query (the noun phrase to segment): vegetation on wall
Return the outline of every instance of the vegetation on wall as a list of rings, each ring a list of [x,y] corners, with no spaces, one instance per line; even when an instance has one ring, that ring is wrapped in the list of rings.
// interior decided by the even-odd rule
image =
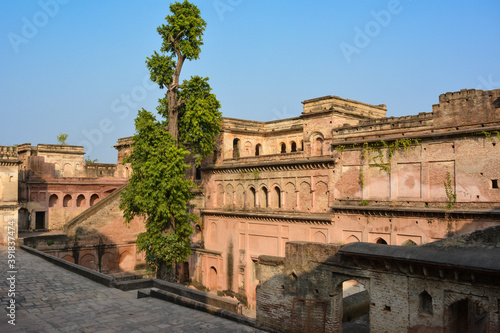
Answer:
[[[455,203],[456,203],[457,195],[454,190],[452,183],[451,174],[448,170],[446,178],[443,182],[444,182],[444,186],[447,198],[448,198],[448,203],[446,207],[448,209],[452,209]]]
[[[90,156],[87,156],[84,161],[86,164],[90,164],[97,163],[98,161],[98,159],[91,159]]]
[[[67,137],[68,139],[68,134],[64,133],[60,133],[57,137],[57,143],[61,145],[65,145],[66,143]]]
[[[412,147],[420,144],[421,140],[417,139],[399,139],[389,142],[382,140],[370,143],[368,142],[364,142],[361,148],[361,158],[360,175],[359,175],[361,187],[364,188],[365,184],[365,177],[363,167],[367,162],[370,168],[377,167],[389,174],[391,174],[392,159],[396,151],[400,151],[407,153]],[[351,149],[357,148],[358,144],[352,144],[350,145],[332,145],[332,150],[335,150],[341,154],[346,148]]]

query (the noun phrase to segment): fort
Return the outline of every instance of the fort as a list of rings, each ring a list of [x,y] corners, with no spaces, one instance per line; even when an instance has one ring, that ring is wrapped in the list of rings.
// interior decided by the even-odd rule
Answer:
[[[387,108],[333,96],[304,100],[302,114],[298,117],[267,122],[225,118],[213,157],[205,159],[200,168],[192,167],[189,175],[198,185],[192,209],[202,217],[192,240],[192,254],[181,267],[180,280],[201,289],[236,298],[246,306],[257,310],[257,323],[263,328],[287,332],[296,318],[298,327],[305,323],[299,312],[318,305],[327,315],[321,323],[330,329],[338,329],[342,322],[342,283],[352,280],[369,294],[369,326],[377,332],[385,320],[397,331],[403,328],[417,332],[421,326],[437,331],[457,324],[454,320],[477,305],[478,316],[485,314],[481,327],[497,328],[500,293],[494,278],[500,274],[498,263],[490,265],[486,256],[479,256],[477,266],[449,259],[453,251],[432,246],[450,238],[499,225],[500,179],[500,89],[487,91],[470,89],[440,95],[431,112],[399,117],[386,117]],[[15,218],[21,231],[46,230],[58,231],[59,235],[25,238],[25,243],[54,256],[103,272],[114,273],[144,267],[144,258],[135,251],[134,239],[144,228],[142,221],[133,221],[129,227],[124,226],[119,204],[120,192],[130,175],[130,166],[122,163],[133,147],[133,139],[119,138],[117,164],[92,164],[83,162],[83,147],[58,145],[2,147],[0,159],[2,170],[1,195],[10,185],[9,196],[0,196],[4,221]],[[490,244],[492,256],[498,259],[498,240]],[[396,295],[386,292],[395,283],[403,286]],[[423,303],[423,317],[412,317],[418,306]],[[286,326],[278,326],[277,313],[286,318]],[[480,250],[461,248],[462,253],[478,254]],[[14,188],[9,182],[19,185],[19,201]],[[449,265],[464,265],[452,270]]]

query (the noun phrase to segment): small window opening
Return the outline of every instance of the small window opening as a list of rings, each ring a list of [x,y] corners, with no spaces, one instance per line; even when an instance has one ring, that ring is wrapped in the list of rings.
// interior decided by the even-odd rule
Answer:
[[[236,138],[236,139],[233,140],[233,158],[239,158],[240,156],[240,150],[239,152],[240,146],[240,140]]]
[[[268,207],[268,192],[267,188],[263,187],[262,190],[263,197],[262,198],[261,207],[266,208]]]
[[[261,152],[261,145],[259,144],[257,144],[255,150],[255,156],[259,156]]]
[[[419,294],[419,311],[421,314],[425,314],[432,315],[433,313],[432,300],[432,296],[425,290]]]
[[[297,146],[295,142],[292,142],[291,145],[291,152],[296,152],[297,150]]]
[[[285,143],[281,143],[281,151],[282,155],[284,153],[286,153],[286,144]]]
[[[499,187],[498,183],[498,179],[493,179],[491,180],[492,184],[492,188],[494,189],[498,189]]]
[[[196,167],[195,172],[195,179],[197,180],[201,180],[201,169],[200,167]]]

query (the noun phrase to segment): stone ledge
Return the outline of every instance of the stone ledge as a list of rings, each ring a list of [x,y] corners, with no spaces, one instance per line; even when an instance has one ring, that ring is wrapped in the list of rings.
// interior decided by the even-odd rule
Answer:
[[[149,278],[147,279],[139,279],[127,281],[116,282],[116,288],[124,291],[128,291],[138,289],[144,289],[155,288],[175,295],[181,297],[205,304],[208,306],[212,306],[220,309],[234,313],[241,314],[242,309],[239,301],[234,300],[221,297],[197,290],[188,288],[182,285],[161,280],[154,278]]]
[[[200,311],[204,312],[227,319],[246,325],[253,327],[256,327],[256,321],[240,314],[235,313],[207,304],[194,300],[163,290],[156,288],[151,288],[150,297],[161,299],[167,301],[187,307]]]
[[[68,270],[72,272],[87,278],[108,287],[115,287],[115,279],[107,275],[90,269],[67,261],[47,254],[32,248],[28,247],[24,245],[21,245],[21,249],[25,250],[27,252],[40,257],[58,266]]]

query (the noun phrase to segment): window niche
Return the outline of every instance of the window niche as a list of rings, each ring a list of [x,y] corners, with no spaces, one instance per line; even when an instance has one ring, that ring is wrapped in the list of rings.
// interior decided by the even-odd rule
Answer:
[[[433,313],[432,296],[425,290],[419,294],[419,314],[430,315],[434,314]]]

